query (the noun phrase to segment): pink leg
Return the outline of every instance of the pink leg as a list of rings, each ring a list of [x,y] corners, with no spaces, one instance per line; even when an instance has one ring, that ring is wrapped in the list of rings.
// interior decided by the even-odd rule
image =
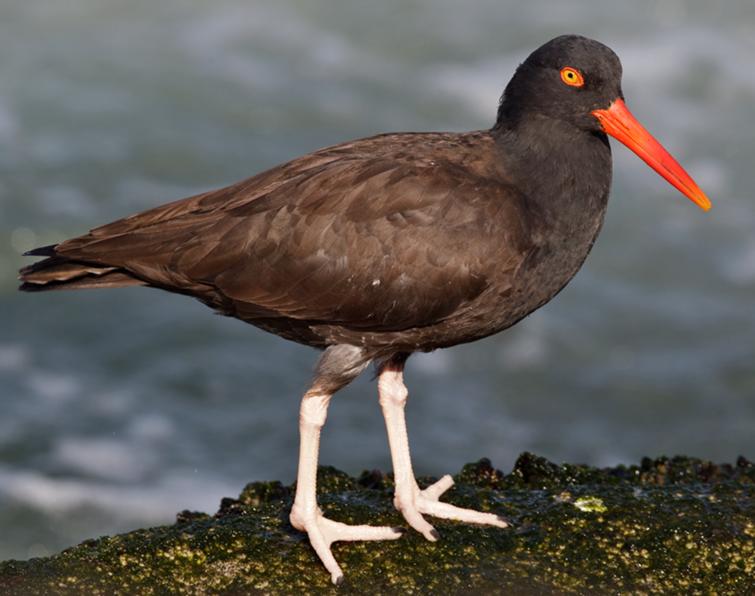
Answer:
[[[343,572],[331,552],[331,544],[336,541],[377,540],[397,539],[402,535],[401,530],[395,528],[364,525],[352,526],[325,518],[317,505],[316,496],[316,483],[320,433],[326,419],[328,405],[332,395],[307,392],[301,402],[299,426],[301,439],[295,500],[290,515],[290,521],[294,527],[307,533],[312,546],[331,575],[332,583],[339,584],[343,579]]]
[[[385,419],[396,483],[394,505],[403,515],[409,525],[421,533],[430,541],[435,541],[440,537],[436,529],[424,519],[423,514],[471,523],[489,525],[505,528],[509,525],[495,514],[460,508],[439,501],[439,497],[454,484],[450,475],[443,476],[440,480],[423,490],[419,489],[412,469],[404,410],[408,395],[408,392],[403,382],[403,363],[389,362],[381,369],[378,380],[379,400]]]

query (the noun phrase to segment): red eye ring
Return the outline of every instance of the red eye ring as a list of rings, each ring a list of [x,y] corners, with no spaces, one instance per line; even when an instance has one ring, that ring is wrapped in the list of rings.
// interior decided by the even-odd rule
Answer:
[[[561,80],[566,84],[570,86],[577,87],[582,87],[584,84],[584,79],[581,73],[576,69],[572,67],[563,67],[560,72]]]

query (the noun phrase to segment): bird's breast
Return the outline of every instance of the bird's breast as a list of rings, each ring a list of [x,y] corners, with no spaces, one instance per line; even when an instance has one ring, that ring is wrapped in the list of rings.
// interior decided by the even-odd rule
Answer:
[[[529,234],[530,243],[521,262],[512,276],[510,286],[490,297],[492,314],[497,331],[507,328],[545,304],[558,294],[578,272],[593,246],[603,224],[608,194],[606,189],[601,195],[583,203],[590,208],[565,218],[541,215],[533,220]]]

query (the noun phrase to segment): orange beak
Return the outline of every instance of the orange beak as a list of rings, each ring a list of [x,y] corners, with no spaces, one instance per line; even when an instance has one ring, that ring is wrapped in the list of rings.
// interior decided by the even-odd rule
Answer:
[[[593,110],[592,114],[598,119],[604,132],[612,136],[624,144],[671,184],[705,211],[710,210],[712,203],[694,181],[679,164],[665,149],[636,119],[627,108],[623,100],[619,98],[614,101],[608,109]]]

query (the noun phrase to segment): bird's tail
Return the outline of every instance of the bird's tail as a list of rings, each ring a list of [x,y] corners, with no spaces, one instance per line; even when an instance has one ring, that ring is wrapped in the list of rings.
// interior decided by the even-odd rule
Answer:
[[[28,256],[43,256],[47,258],[22,268],[19,272],[20,290],[29,292],[68,289],[107,288],[141,285],[145,286],[146,282],[133,276],[123,268],[79,261],[57,254],[55,250],[57,244],[34,249],[24,254]]]

